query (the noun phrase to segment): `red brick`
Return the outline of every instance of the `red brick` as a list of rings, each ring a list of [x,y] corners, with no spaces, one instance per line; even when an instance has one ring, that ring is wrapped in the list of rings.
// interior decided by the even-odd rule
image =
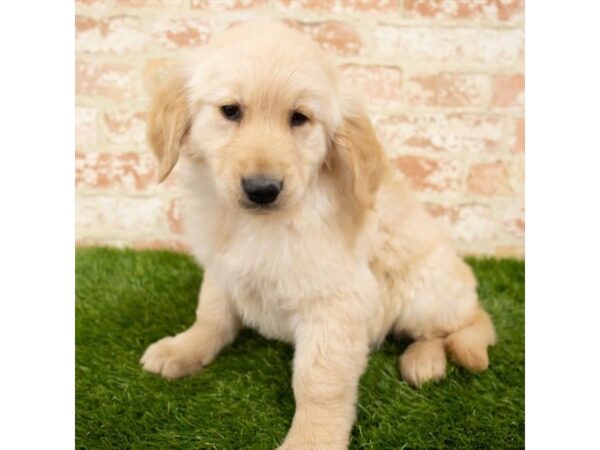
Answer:
[[[471,166],[467,179],[467,186],[469,193],[481,195],[505,195],[513,193],[513,189],[511,185],[511,172],[506,164],[502,160],[489,163],[479,163]]]
[[[92,18],[84,16],[77,15],[75,19],[76,32],[76,36],[80,34],[95,30],[101,26],[100,22]],[[105,29],[101,31],[106,31]]]
[[[340,67],[342,76],[344,78],[355,87],[358,92],[366,99],[390,102],[395,102],[399,101],[401,97],[402,79],[402,73],[400,69],[392,67],[378,66],[364,66],[352,64],[347,64]]]
[[[180,202],[176,199],[170,202],[168,211],[167,215],[169,226],[170,231],[177,234],[181,234],[183,231],[180,209]]]
[[[521,117],[516,120],[514,126],[515,130],[511,140],[512,147],[512,151],[518,153],[525,153],[525,117]]]
[[[489,89],[489,79],[486,75],[472,74],[441,73],[429,75],[418,75],[412,76],[407,84],[406,93],[407,102],[412,106],[455,107],[471,107],[482,106],[486,103],[487,93]]]
[[[170,50],[175,50],[181,48],[190,48],[197,47],[207,42],[210,36],[210,27],[206,21],[188,18],[164,18],[157,21],[154,25],[153,35],[158,45]]]
[[[341,12],[358,13],[392,13],[397,12],[399,7],[398,0],[341,0],[340,6]]]
[[[492,101],[492,106],[497,107],[522,107],[524,104],[525,79],[523,74],[515,74],[505,75],[503,74],[494,76],[494,85]]]
[[[130,52],[139,52],[145,50],[148,44],[148,37],[142,29],[140,21],[138,18],[131,16],[115,16],[99,19],[78,15],[76,18],[76,30],[75,41],[76,51],[88,53],[111,53],[120,54]]]
[[[314,23],[308,23],[289,20],[285,20],[288,25],[305,33],[318,43],[325,49],[342,56],[349,56],[359,54],[363,46],[362,41],[356,30],[352,26],[345,22],[333,21]]]
[[[191,0],[190,5],[192,9],[213,10],[217,11],[232,10],[243,10],[257,8],[267,5],[267,0]]]
[[[488,19],[504,21],[523,18],[524,10],[524,0],[404,0],[404,8],[405,16],[412,19],[455,19],[471,21],[481,19]]]
[[[93,152],[85,153],[77,152],[75,163],[75,179],[77,188],[111,189],[144,190],[157,184],[157,175],[154,158],[148,153],[109,153]]]
[[[104,112],[101,117],[101,126],[103,141],[112,145],[129,147],[134,146],[140,147],[145,145],[146,141],[146,113],[143,111],[135,111],[119,109],[115,110],[109,110]]]
[[[457,154],[463,153],[476,154],[495,152],[501,150],[505,131],[505,121],[501,116],[493,115],[461,114],[425,114],[421,115],[398,115],[386,117],[375,116],[374,125],[381,140],[389,152],[393,154],[427,151],[447,152]]]
[[[393,162],[410,181],[413,188],[418,191],[425,192],[455,191],[459,188],[460,182],[460,165],[453,161],[440,160],[417,156],[399,156]]]
[[[525,11],[525,0],[496,0],[495,3],[498,9],[498,19],[503,21],[515,19],[523,19]]]
[[[80,95],[105,97],[112,100],[121,101],[139,98],[142,90],[138,71],[127,65],[122,64],[78,62],[76,65],[76,94]]]
[[[276,7],[280,8],[280,9],[296,11],[301,10],[310,11],[325,12],[323,11],[332,12],[335,10],[336,4],[336,0],[276,0]]]
[[[451,218],[451,210],[446,206],[438,204],[432,203],[423,203],[423,206],[430,215],[435,218],[442,217],[446,217]]]

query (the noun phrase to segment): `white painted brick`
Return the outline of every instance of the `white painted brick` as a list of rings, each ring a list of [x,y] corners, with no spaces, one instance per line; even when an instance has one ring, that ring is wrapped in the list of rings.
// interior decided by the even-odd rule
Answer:
[[[138,235],[147,235],[155,233],[167,233],[168,228],[167,219],[167,207],[161,198],[145,197],[89,196],[79,196],[76,201],[76,227],[78,239],[87,237],[88,233],[104,235],[108,238],[113,238],[126,233],[132,233]]]
[[[500,151],[503,137],[507,126],[505,121],[501,116],[493,115],[463,114],[423,114],[384,116],[373,116],[375,128],[387,151],[390,156],[411,153],[419,153],[423,151],[458,154],[481,154]]]
[[[76,107],[75,112],[75,144],[77,147],[84,146],[92,146],[97,143],[98,135],[98,112],[96,108],[86,107]]]
[[[399,27],[388,25],[379,25],[373,34],[373,45],[372,52],[386,58],[392,58],[401,63],[407,60],[415,60],[431,62],[466,62],[492,64],[509,64],[521,62],[524,52],[524,33],[522,29],[468,28]]]
[[[120,54],[128,52],[136,52],[143,51],[147,46],[149,42],[149,38],[146,32],[142,28],[141,21],[137,17],[127,16],[114,16],[97,20],[93,18],[78,16],[76,19],[76,39],[75,41],[76,51],[87,53],[109,53]]]

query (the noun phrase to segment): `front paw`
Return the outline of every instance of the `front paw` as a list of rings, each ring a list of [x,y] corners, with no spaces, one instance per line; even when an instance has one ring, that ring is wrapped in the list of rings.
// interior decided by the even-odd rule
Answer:
[[[336,442],[331,439],[334,432],[333,430],[331,435],[321,435],[319,431],[313,432],[316,430],[308,430],[304,433],[293,433],[287,436],[283,444],[276,449],[279,450],[347,450],[348,446],[347,442],[343,439],[341,439]]]
[[[315,442],[300,441],[296,442],[286,440],[277,450],[347,450],[347,446],[339,444],[330,444]]]
[[[153,373],[159,374],[168,379],[176,379],[196,372],[201,369],[203,363],[202,359],[197,353],[181,336],[166,337],[150,345],[145,352],[140,361],[144,370]]]

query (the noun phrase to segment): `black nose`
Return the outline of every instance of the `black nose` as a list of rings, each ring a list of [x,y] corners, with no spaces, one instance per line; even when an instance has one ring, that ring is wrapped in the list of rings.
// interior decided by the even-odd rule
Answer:
[[[268,176],[258,175],[251,177],[242,179],[242,187],[248,199],[254,203],[261,205],[266,205],[275,201],[281,191],[284,183]]]

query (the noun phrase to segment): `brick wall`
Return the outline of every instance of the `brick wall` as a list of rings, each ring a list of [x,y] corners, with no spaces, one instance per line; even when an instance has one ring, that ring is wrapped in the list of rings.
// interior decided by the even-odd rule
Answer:
[[[524,255],[524,0],[76,0],[76,232],[79,245],[98,244],[182,248],[177,195],[177,174],[162,185],[157,185],[154,161],[145,142],[145,111],[149,103],[149,91],[160,79],[170,62],[207,42],[210,36],[241,20],[267,16],[284,20],[306,33],[338,57],[344,75],[355,82],[367,99],[372,119],[394,165],[408,176],[423,202],[445,227],[449,227],[464,254]]]

